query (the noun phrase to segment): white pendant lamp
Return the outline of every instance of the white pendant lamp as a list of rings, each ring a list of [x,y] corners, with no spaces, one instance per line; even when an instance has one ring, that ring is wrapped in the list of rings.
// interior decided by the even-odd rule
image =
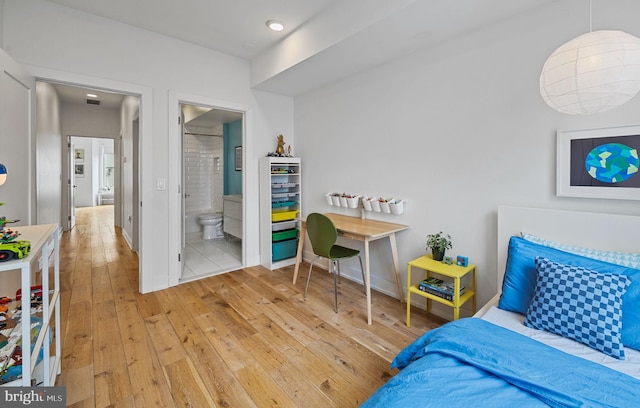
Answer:
[[[608,111],[625,103],[635,96],[640,90],[640,39],[625,32],[612,30],[603,30],[584,34],[564,44],[554,51],[544,64],[540,78],[540,92],[547,105],[560,112],[575,115],[585,115]]]

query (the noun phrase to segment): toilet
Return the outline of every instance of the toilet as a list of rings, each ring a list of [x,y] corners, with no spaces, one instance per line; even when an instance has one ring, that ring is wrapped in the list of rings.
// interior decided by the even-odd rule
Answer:
[[[223,229],[223,218],[222,213],[218,212],[213,213],[206,213],[198,215],[198,223],[203,226],[202,239],[206,240],[211,239],[222,237],[224,236]]]

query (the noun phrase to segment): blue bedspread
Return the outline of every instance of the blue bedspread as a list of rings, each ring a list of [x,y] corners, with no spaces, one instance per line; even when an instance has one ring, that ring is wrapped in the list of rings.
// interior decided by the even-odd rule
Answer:
[[[541,406],[564,407],[638,407],[640,403],[640,380],[583,359],[562,352],[524,336],[477,318],[467,318],[458,320],[426,333],[399,353],[391,365],[401,370],[365,402],[361,407],[536,407]]]

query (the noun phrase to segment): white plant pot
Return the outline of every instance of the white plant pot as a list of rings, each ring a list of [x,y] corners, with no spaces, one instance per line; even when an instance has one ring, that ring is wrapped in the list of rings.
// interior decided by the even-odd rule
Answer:
[[[330,193],[326,193],[328,194],[324,194],[326,195],[324,196],[326,201],[328,205],[333,205],[332,198]]]
[[[334,206],[340,207],[340,197],[338,196],[331,196],[332,202]]]

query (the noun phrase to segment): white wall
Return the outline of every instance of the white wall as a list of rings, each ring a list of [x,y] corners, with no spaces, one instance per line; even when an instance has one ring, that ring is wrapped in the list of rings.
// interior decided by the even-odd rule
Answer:
[[[588,29],[588,8],[582,0],[559,2],[436,48],[422,51],[321,90],[295,98],[296,153],[301,156],[304,169],[305,212],[337,210],[324,203],[323,194],[334,191],[407,198],[406,213],[400,216],[381,215],[376,218],[410,225],[410,229],[397,235],[404,280],[407,261],[425,254],[426,234],[443,230],[453,236],[453,248],[448,255],[464,254],[478,267],[479,306],[496,293],[496,228],[497,206],[501,204],[633,214],[640,214],[638,201],[561,198],[555,196],[555,130],[616,126],[640,123],[640,97],[611,112],[585,117],[574,117],[557,113],[545,105],[538,92],[538,80],[542,64],[555,48]],[[622,0],[614,2],[601,2],[594,17],[594,29],[617,28],[640,37],[637,17],[640,13],[640,3],[633,0]],[[372,285],[397,297],[388,242],[376,241],[372,247]],[[347,272],[359,280],[359,272],[356,268]],[[355,216],[358,212],[342,211]]]
[[[37,224],[47,224],[51,223],[61,225],[62,215],[61,209],[62,197],[62,167],[61,160],[57,160],[62,154],[62,136],[60,102],[54,87],[50,84],[39,82],[36,85],[37,104],[36,109],[37,120],[36,139],[37,198]]]
[[[118,109],[113,109],[84,104],[62,103],[62,129],[64,137],[69,136],[78,136],[115,139],[119,135],[120,129],[120,118]]]
[[[222,212],[222,198],[224,190],[223,179],[224,154],[222,137],[215,136],[184,134],[184,172],[185,182],[184,191],[188,196],[185,200],[185,212],[195,214],[207,211]],[[219,160],[219,168],[214,167],[216,156]],[[208,130],[206,134],[211,134],[211,130]]]
[[[293,143],[293,98],[252,91],[249,87],[249,64],[243,60],[129,26],[79,12],[42,0],[5,2],[4,39],[6,51],[39,77],[72,78],[103,83],[121,83],[133,88],[143,89],[145,93],[141,101],[141,112],[151,112],[152,119],[141,115],[141,149],[142,251],[141,255],[142,273],[141,285],[143,291],[165,288],[169,283],[169,270],[177,267],[177,248],[169,247],[170,237],[179,235],[179,227],[169,231],[169,223],[178,222],[180,215],[175,204],[170,215],[170,194],[177,195],[177,183],[167,185],[166,191],[156,189],[158,179],[173,182],[176,169],[169,169],[167,163],[178,162],[173,155],[179,154],[179,149],[169,150],[171,130],[177,118],[168,118],[170,93],[201,96],[248,107],[250,114],[246,124],[245,157],[246,183],[243,182],[246,208],[245,260],[248,266],[259,264],[257,159],[273,149],[276,135],[283,134]]]
[[[4,48],[4,31],[3,27],[4,15],[4,0],[0,0],[0,48]]]

